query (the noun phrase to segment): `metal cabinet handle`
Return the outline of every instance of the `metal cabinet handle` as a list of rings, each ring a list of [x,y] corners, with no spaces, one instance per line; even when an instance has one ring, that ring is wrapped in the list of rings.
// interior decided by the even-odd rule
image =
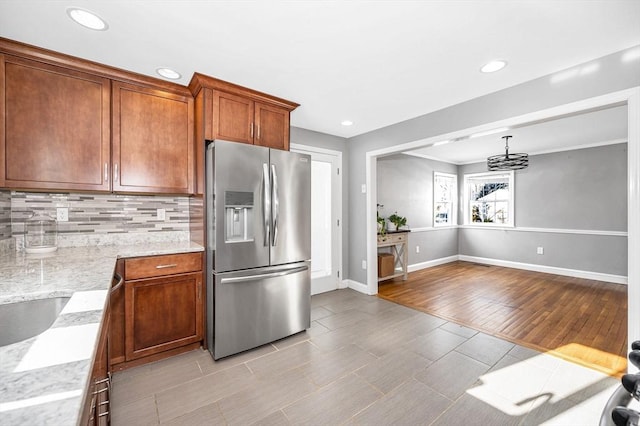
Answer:
[[[97,395],[104,392],[108,391],[110,389],[107,387],[105,387],[103,388],[92,392],[92,395]]]
[[[165,264],[163,265],[158,265],[157,264],[156,269],[161,269],[177,267],[177,264]]]
[[[124,278],[117,273],[114,273],[114,279],[115,277],[118,281],[111,289],[111,293],[113,293],[119,289],[122,285],[124,282]],[[95,383],[101,383],[110,379],[108,378],[107,378]]]
[[[108,164],[106,161],[104,164],[104,181],[107,182],[108,182]]]
[[[260,139],[261,137],[261,129],[260,125],[257,125],[257,139]]]
[[[273,212],[272,214],[273,218],[272,223],[273,231],[272,246],[276,246],[278,237],[278,229],[279,207],[278,180],[275,164],[272,163],[271,167],[273,191],[272,199],[273,207]]]
[[[270,222],[271,204],[270,197],[271,191],[268,165],[265,163],[263,163],[263,213],[264,233],[263,246],[269,246],[270,230]]]
[[[236,277],[228,277],[220,279],[221,284],[228,284],[233,283],[254,281],[271,278],[294,274],[308,270],[308,266],[302,266],[289,269],[285,270],[253,275]]]
[[[114,182],[117,182],[119,177],[118,168],[118,163],[115,164],[114,177]]]
[[[254,123],[250,123],[249,127],[250,131],[250,137],[253,138],[254,136]]]

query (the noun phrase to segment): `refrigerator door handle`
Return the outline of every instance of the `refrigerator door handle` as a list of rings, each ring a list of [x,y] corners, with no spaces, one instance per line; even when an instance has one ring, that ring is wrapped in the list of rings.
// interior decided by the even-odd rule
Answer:
[[[268,273],[237,277],[232,277],[222,278],[221,281],[222,284],[245,282],[277,277],[294,274],[297,273],[302,272],[308,269],[308,266],[301,266],[295,268],[277,271]]]
[[[271,202],[271,191],[269,173],[268,164],[263,162],[263,194],[262,198],[263,216],[264,237],[263,242],[263,246],[268,246],[270,237],[270,224]]]
[[[272,246],[277,246],[278,230],[279,206],[278,179],[275,165],[271,164],[272,182],[272,186],[273,194],[272,198],[273,208],[273,237]]]

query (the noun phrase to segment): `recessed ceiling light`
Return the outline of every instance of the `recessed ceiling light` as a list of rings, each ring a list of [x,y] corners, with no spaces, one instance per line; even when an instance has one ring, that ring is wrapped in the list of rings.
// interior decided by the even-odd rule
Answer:
[[[495,72],[502,69],[503,68],[507,65],[507,62],[503,60],[493,60],[484,65],[480,70],[484,73],[490,73]]]
[[[341,122],[341,125],[345,126],[349,126],[353,125],[353,122],[349,120],[345,120]]]
[[[94,30],[100,31],[104,31],[108,29],[108,24],[101,18],[94,13],[84,9],[76,8],[67,8],[67,13],[70,18],[77,23],[87,28]]]
[[[162,67],[163,68],[160,68],[156,69],[157,74],[168,79],[176,80],[181,78],[181,74],[171,69]]]

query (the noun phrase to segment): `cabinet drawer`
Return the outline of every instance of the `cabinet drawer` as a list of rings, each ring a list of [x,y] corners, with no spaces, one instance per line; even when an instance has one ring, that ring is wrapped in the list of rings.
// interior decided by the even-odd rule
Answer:
[[[154,256],[135,258],[125,260],[125,280],[131,280],[184,273],[202,271],[202,253],[188,253],[183,254]]]
[[[391,234],[379,235],[377,236],[379,244],[380,243],[393,243],[397,242],[397,243],[406,241],[407,239],[407,233],[399,233],[395,234]]]

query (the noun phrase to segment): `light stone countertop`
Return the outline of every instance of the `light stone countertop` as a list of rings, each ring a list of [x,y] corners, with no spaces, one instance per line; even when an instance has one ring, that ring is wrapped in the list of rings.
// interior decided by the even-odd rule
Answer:
[[[28,424],[49,425],[76,425],[79,418],[84,392],[87,387],[101,323],[117,258],[123,258],[204,251],[202,245],[186,242],[167,242],[122,246],[60,248],[50,255],[37,255],[14,252],[0,256],[0,304],[55,297],[72,297],[51,327],[37,336],[0,348],[0,422],[3,426]]]

